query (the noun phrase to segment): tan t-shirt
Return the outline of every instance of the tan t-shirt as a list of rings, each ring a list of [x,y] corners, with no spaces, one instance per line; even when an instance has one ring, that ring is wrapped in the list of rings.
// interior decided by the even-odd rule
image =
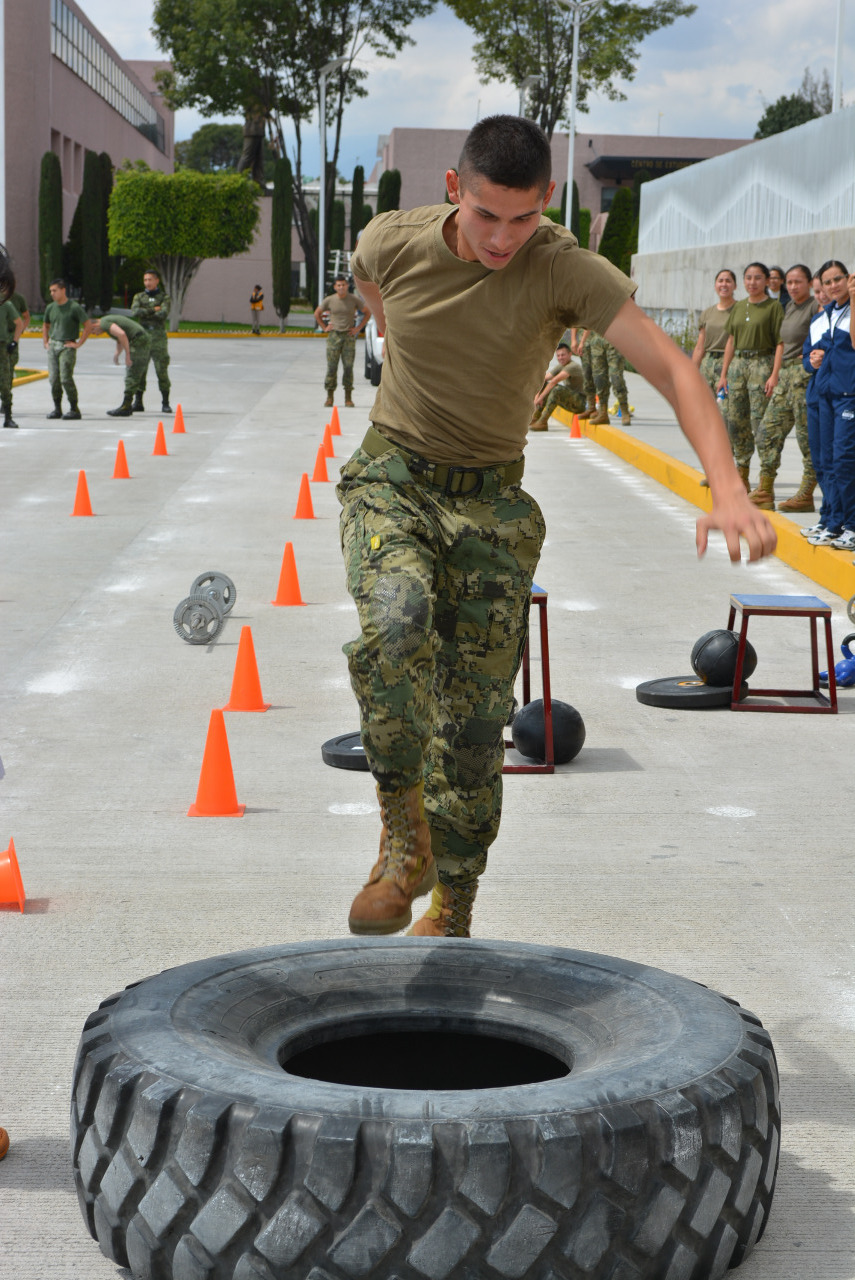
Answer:
[[[345,332],[355,325],[355,318],[357,310],[364,310],[366,305],[359,294],[348,292],[343,298],[335,293],[324,298],[321,304],[321,311],[329,310],[330,316],[330,323],[333,331],[340,332]]]
[[[780,337],[784,344],[782,359],[784,361],[802,357],[804,340],[807,336],[814,313],[815,301],[810,296],[803,304],[797,304],[790,299],[784,310],[784,318],[781,325]]]
[[[721,310],[714,304],[703,311],[699,321],[699,330],[704,329],[704,356],[710,352],[723,355],[725,349],[727,338],[725,331],[726,322],[731,309]]]
[[[350,264],[355,277],[375,283],[382,294],[387,323],[383,375],[371,416],[379,432],[435,462],[479,467],[514,460],[523,454],[533,399],[542,384],[544,370],[566,328],[583,324],[604,332],[637,286],[604,258],[581,249],[569,231],[545,219],[505,268],[497,270],[457,258],[443,238],[444,219],[456,215],[456,206],[440,205],[378,215],[365,227]]]

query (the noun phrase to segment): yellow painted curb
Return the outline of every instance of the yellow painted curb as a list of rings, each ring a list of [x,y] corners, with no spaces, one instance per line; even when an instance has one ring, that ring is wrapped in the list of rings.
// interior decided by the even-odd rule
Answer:
[[[43,371],[38,371],[31,374],[13,379],[12,387],[16,387],[48,378],[48,373]]]
[[[709,512],[712,502],[709,488],[700,485],[701,472],[615,427],[603,425],[591,425],[587,419],[579,418],[579,424],[583,434],[697,507]],[[776,512],[766,512],[777,533],[778,542],[775,554],[778,558],[816,583],[847,601],[855,597],[855,568],[850,553],[811,545],[802,537],[798,523]],[[553,411],[553,416],[569,428],[572,423],[572,415],[559,407]]]
[[[229,332],[217,331],[209,332],[168,332],[168,339],[194,339],[247,338],[252,335],[251,331],[233,331]],[[292,338],[326,338],[326,334],[307,330],[290,333],[262,333],[260,337],[269,339]]]

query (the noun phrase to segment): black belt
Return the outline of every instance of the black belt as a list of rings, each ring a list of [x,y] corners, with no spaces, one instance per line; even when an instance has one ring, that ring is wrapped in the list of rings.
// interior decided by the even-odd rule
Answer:
[[[519,483],[523,477],[525,462],[523,457],[514,462],[486,468],[474,468],[448,464],[435,464],[408,448],[384,437],[370,426],[361,446],[364,452],[375,458],[391,451],[397,452],[405,457],[408,469],[419,481],[439,489],[448,496],[477,496],[487,482],[497,489]]]
[[[770,356],[774,354],[773,349],[753,350],[744,349],[746,350],[736,350],[735,355],[745,358]]]

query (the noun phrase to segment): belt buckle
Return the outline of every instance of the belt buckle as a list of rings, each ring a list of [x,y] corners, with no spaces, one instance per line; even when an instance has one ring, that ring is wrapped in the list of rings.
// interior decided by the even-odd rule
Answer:
[[[455,495],[468,497],[480,494],[484,481],[484,469],[469,468],[450,465],[443,492],[450,497]],[[474,488],[464,490],[462,486],[462,478],[467,474],[476,476],[476,483]],[[460,477],[461,483],[455,487],[454,483],[455,477]]]

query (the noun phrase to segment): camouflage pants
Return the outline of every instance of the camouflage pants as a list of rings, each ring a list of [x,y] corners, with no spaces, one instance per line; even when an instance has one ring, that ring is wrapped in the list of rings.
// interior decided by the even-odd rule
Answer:
[[[700,373],[710,387],[713,395],[717,397],[723,359],[723,353],[710,351],[703,356],[700,366]],[[716,400],[726,426],[728,422],[727,406],[728,402],[726,396],[724,400]]]
[[[584,343],[580,356],[580,359],[582,367],[584,392],[587,404],[594,404],[596,397],[596,390],[591,365],[591,353],[589,348],[590,336]]]
[[[763,473],[775,477],[778,471],[785,440],[794,426],[797,440],[803,459],[803,483],[816,484],[816,475],[811,459],[808,438],[806,390],[811,375],[803,368],[801,358],[797,357],[782,366],[778,384],[769,400],[757,440],[757,448]]]
[[[727,424],[736,466],[745,467],[750,465],[755,445],[769,401],[765,394],[765,384],[771,374],[774,358],[772,354],[767,355],[746,357],[735,354],[728,369],[727,384],[728,397]]]
[[[129,339],[129,348],[131,363],[126,369],[124,388],[125,397],[132,397],[138,393],[142,394],[145,384],[146,372],[150,356],[151,347],[148,335],[144,333]]]
[[[50,338],[47,351],[49,380],[52,397],[56,407],[60,406],[63,391],[65,391],[70,405],[75,408],[78,403],[78,393],[73,377],[77,356],[77,349],[65,347],[64,342]]]
[[[326,350],[327,360],[327,370],[324,386],[328,393],[334,392],[337,385],[337,374],[339,358],[342,364],[342,382],[346,395],[353,391],[353,371],[355,355],[356,339],[346,331],[334,331],[328,334]]]
[[[168,342],[166,332],[161,328],[146,329],[146,336],[149,340],[150,346],[138,388],[139,394],[143,395],[146,389],[148,365],[150,359],[154,366],[161,395],[164,403],[168,403],[171,386],[168,371],[170,360],[168,349]]]
[[[0,350],[0,404],[4,412],[10,412],[12,404],[12,385],[14,373],[14,357],[5,350],[5,345]]]
[[[554,387],[532,420],[540,419],[544,421],[548,420],[555,408],[559,406],[571,413],[580,413],[584,411],[586,402],[584,394],[571,386],[565,380]]]
[[[601,405],[605,405],[609,397],[609,389],[610,383],[621,406],[627,403],[628,395],[624,377],[625,361],[623,356],[601,336],[591,334],[585,345],[591,348],[591,357],[592,373],[597,395],[600,399]]]
[[[545,531],[539,506],[518,484],[503,485],[495,468],[485,471],[481,492],[467,497],[449,495],[410,472],[415,455],[391,448],[375,458],[360,448],[343,468],[337,492],[342,505],[341,533],[348,587],[359,612],[361,637],[344,646],[361,715],[362,740],[371,770],[383,790],[410,787],[425,779],[425,806],[435,856],[442,881],[471,881],[485,869],[488,849],[499,831],[502,791],[503,736],[527,632],[531,586]]]

